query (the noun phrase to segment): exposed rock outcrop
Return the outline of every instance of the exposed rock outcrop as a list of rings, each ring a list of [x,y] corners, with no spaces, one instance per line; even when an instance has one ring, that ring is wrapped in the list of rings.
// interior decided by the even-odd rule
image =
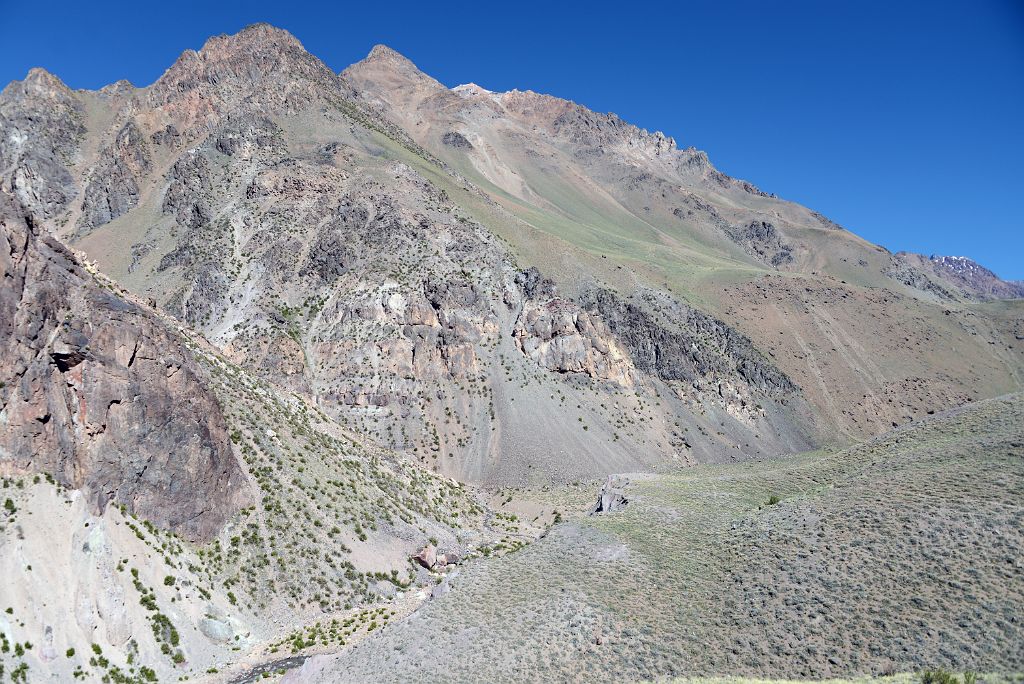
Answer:
[[[669,381],[683,381],[703,388],[708,384],[719,384],[719,391],[725,391],[721,383],[746,385],[768,396],[776,396],[796,391],[796,387],[788,377],[764,358],[746,337],[720,320],[667,298],[648,293],[637,302],[624,300],[610,290],[594,288],[583,295],[582,303],[585,308],[599,314],[607,323],[609,330],[621,340],[637,368]]]
[[[890,266],[884,271],[887,276],[898,282],[923,292],[928,292],[943,300],[956,300],[956,295],[952,289],[940,283],[934,273],[929,273],[930,269],[914,262],[914,255],[897,254],[892,257]]]
[[[203,383],[202,369],[177,334],[137,306],[98,283],[63,245],[40,232],[30,215],[8,195],[0,197],[0,327],[0,470],[7,474],[48,473],[67,486],[84,490],[96,511],[113,502],[188,537],[207,540],[245,500],[242,473],[231,448],[226,424],[216,397]]]
[[[38,216],[50,218],[64,211],[76,195],[76,183],[68,167],[85,133],[83,106],[71,91],[56,77],[42,69],[31,69],[24,81],[11,82],[0,94],[0,179],[2,189],[14,195]]]
[[[432,544],[426,544],[412,559],[425,569],[433,569],[437,562],[437,552],[436,547]]]
[[[169,183],[162,206],[163,212],[174,216],[177,224],[187,229],[196,229],[212,221],[211,196],[213,191],[210,164],[205,156],[196,152],[192,152],[180,158],[167,174]]]
[[[456,148],[467,149],[472,149],[473,146],[469,140],[461,133],[454,131],[446,132],[442,137],[442,141],[445,145]]]
[[[630,502],[625,494],[625,488],[629,485],[629,480],[624,477],[611,475],[602,487],[599,493],[597,502],[592,512],[594,514],[615,512],[625,507]]]
[[[139,178],[143,177],[151,168],[150,156],[142,133],[134,120],[130,120],[119,130],[112,144],[103,150],[99,163],[92,171],[85,189],[78,225],[79,230],[87,230],[107,223],[128,212],[138,204],[140,196]]]
[[[727,234],[748,253],[763,262],[777,268],[793,262],[793,247],[783,241],[783,237],[772,223],[760,220],[755,220],[744,226],[732,226],[727,230]]]
[[[518,346],[523,353],[544,368],[562,373],[583,373],[593,378],[614,382],[627,387],[633,385],[635,369],[627,352],[609,331],[601,320],[580,309],[574,302],[555,298],[542,303],[531,301],[526,303],[513,332]]]

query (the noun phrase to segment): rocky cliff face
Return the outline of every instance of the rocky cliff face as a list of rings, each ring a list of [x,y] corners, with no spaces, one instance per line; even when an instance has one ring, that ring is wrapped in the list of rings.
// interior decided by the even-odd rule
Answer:
[[[544,302],[531,301],[526,303],[513,331],[517,345],[524,354],[543,368],[560,373],[581,373],[593,378],[614,383],[627,388],[634,384],[636,370],[627,352],[601,319],[582,310],[574,303],[555,298]]]
[[[5,283],[0,295],[0,469],[4,474],[47,473],[66,486],[84,490],[95,512],[112,503],[193,539],[208,539],[244,502],[243,475],[232,452],[225,420],[215,396],[203,386],[202,371],[180,337],[148,313],[95,280],[63,245],[42,233],[34,219],[17,201],[5,194],[0,200],[0,278]]]
[[[76,195],[76,183],[69,168],[86,129],[84,125],[84,108],[71,91],[56,77],[41,69],[33,69],[23,81],[10,83],[0,94],[0,175],[3,189],[12,194],[41,218],[51,218],[65,210]]]
[[[118,131],[112,144],[102,150],[98,164],[92,169],[85,187],[77,228],[82,231],[107,223],[131,210],[138,204],[140,193],[139,180],[152,169],[150,156],[142,133],[134,120],[128,120]]]
[[[698,385],[707,380],[741,380],[752,388],[770,397],[796,392],[797,386],[758,352],[750,340],[721,321],[658,293],[644,293],[634,301],[625,301],[611,291],[598,289],[587,292],[583,297],[583,304],[603,317],[612,331],[622,339],[638,367],[665,380],[677,380]]]

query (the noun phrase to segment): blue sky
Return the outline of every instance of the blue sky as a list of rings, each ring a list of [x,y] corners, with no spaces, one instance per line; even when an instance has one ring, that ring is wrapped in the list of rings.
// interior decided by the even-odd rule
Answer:
[[[1018,0],[891,2],[825,0],[812,2],[570,3],[406,3],[400,2],[312,3],[295,0],[267,2],[77,3],[0,0],[0,82],[22,77],[31,66],[44,66],[76,88],[95,88],[124,77],[141,86],[153,82],[184,48],[198,48],[209,35],[233,32],[254,21],[266,21],[289,30],[336,71],[361,58],[379,41],[391,45],[448,86],[471,81],[493,90],[527,88],[569,98],[600,111],[613,111],[636,125],[665,131],[681,144],[704,148],[720,170],[818,210],[863,236],[891,249],[970,256],[1006,278],[1024,279],[1024,2]]]

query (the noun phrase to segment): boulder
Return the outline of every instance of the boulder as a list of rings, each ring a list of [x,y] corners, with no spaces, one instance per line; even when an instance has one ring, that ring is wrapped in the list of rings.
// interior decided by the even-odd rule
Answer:
[[[433,544],[428,544],[417,554],[412,558],[427,570],[434,568],[437,563],[437,556],[436,549]]]
[[[611,512],[620,510],[628,504],[628,500],[625,494],[625,487],[629,484],[627,479],[614,476],[609,476],[608,480],[599,493],[598,500],[592,514]]]

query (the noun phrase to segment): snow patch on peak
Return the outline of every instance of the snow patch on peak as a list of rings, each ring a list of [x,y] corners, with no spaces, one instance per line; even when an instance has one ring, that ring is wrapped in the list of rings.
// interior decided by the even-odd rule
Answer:
[[[975,272],[987,274],[992,273],[968,257],[960,256],[945,256],[931,255],[930,260],[934,263],[942,266],[947,269],[962,274],[964,273]]]
[[[461,95],[494,95],[493,91],[488,90],[474,83],[468,83],[466,84],[461,84],[451,89],[452,91]]]

